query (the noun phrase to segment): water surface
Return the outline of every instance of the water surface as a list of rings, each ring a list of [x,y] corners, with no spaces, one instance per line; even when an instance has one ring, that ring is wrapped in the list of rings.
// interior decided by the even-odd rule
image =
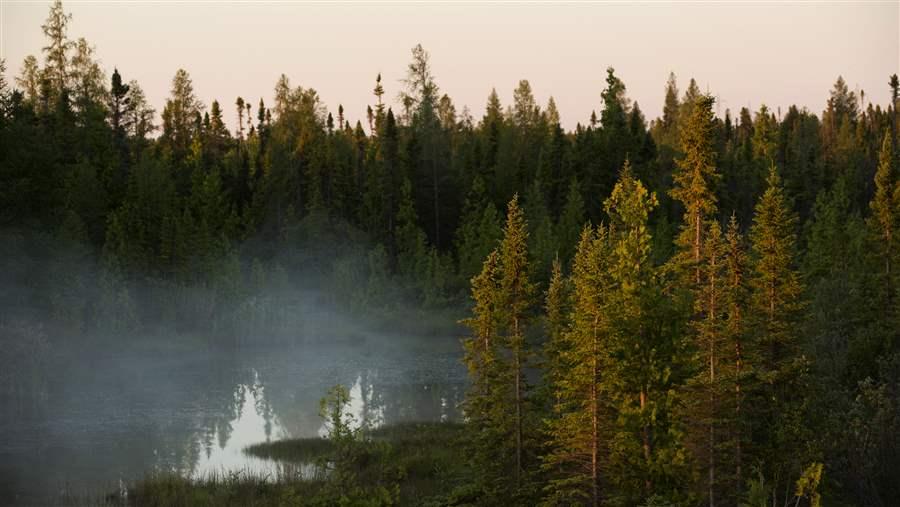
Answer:
[[[351,396],[350,412],[359,420],[374,426],[406,421],[458,420],[465,379],[458,342],[451,338],[378,337],[357,339],[350,343],[244,348],[226,351],[202,347],[138,346],[104,347],[54,358],[42,373],[41,387],[28,395],[4,400],[0,424],[0,503],[20,503],[115,490],[119,484],[155,471],[170,471],[195,477],[211,473],[278,473],[277,464],[246,455],[242,450],[250,444],[277,439],[323,435],[324,429],[319,413],[319,400],[335,383],[349,387]]]

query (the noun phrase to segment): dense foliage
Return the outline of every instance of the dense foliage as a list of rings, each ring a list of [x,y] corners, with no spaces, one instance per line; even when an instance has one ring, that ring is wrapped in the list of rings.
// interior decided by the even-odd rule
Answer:
[[[666,84],[663,117],[649,122],[610,68],[598,108],[587,123],[565,132],[552,99],[542,108],[523,79],[506,109],[493,91],[479,120],[441,93],[424,48],[414,47],[399,111],[386,105],[380,75],[375,79],[373,104],[358,121],[326,109],[316,91],[278,79],[272,106],[238,97],[232,109],[214,100],[208,109],[194,93],[189,73],[179,68],[158,122],[138,83],[116,70],[107,78],[86,41],[67,37],[68,17],[57,0],[43,28],[48,40],[42,58],[27,57],[13,86],[0,81],[0,227],[4,231],[5,285],[23,290],[3,292],[4,328],[18,345],[3,354],[48,344],[43,330],[32,330],[35,307],[50,316],[50,339],[97,327],[123,332],[159,325],[220,330],[237,336],[253,326],[289,326],[297,287],[321,289],[334,303],[375,316],[411,322],[438,308],[470,313],[464,356],[473,378],[466,408],[472,496],[479,503],[651,505],[887,505],[900,496],[895,472],[900,466],[900,188],[897,141],[898,79],[891,76],[892,104],[868,105],[838,77],[821,116],[800,108],[714,113],[714,100],[691,82],[682,96],[672,74]],[[226,129],[226,113],[238,118],[235,132]]]

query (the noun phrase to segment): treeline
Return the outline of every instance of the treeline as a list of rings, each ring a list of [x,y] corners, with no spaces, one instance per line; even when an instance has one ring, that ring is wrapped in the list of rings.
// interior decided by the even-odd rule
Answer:
[[[897,77],[891,76],[892,104],[872,105],[838,78],[820,116],[801,108],[714,113],[714,101],[691,80],[683,94],[670,74],[662,117],[648,122],[612,68],[588,122],[565,132],[552,98],[541,107],[524,79],[505,108],[493,90],[479,119],[441,93],[422,46],[415,46],[397,109],[389,107],[380,75],[373,82],[371,107],[354,120],[342,107],[329,113],[315,90],[293,85],[283,75],[276,84],[274,105],[248,98],[205,106],[195,94],[188,72],[178,69],[160,119],[124,66],[107,78],[87,41],[67,37],[69,17],[57,0],[42,28],[47,39],[42,58],[26,57],[14,86],[0,81],[0,226],[4,231],[6,319],[50,315],[65,330],[106,327],[122,331],[169,321],[185,329],[255,328],[275,322],[289,329],[298,288],[324,288],[337,305],[411,322],[438,308],[462,313],[471,281],[474,304],[467,354],[474,384],[467,404],[481,501],[635,504],[687,503],[781,505],[814,496],[815,484],[835,504],[885,505],[900,495],[890,473],[899,464],[898,260]],[[234,133],[225,127],[227,114],[238,120]]]
[[[663,196],[647,188],[627,157],[610,194],[602,202],[602,219],[584,225],[570,261],[557,254],[546,285],[536,235],[516,195],[509,203],[502,239],[486,257],[470,288],[474,304],[465,348],[472,384],[465,403],[477,497],[485,504],[544,502],[549,505],[821,505],[823,495],[829,505],[887,505],[900,495],[893,472],[900,461],[900,346],[900,280],[896,268],[900,255],[895,233],[900,215],[900,201],[893,108],[883,117],[875,174],[865,183],[866,164],[839,165],[835,175],[784,159],[802,128],[780,129],[789,146],[778,143],[779,124],[762,112],[747,139],[751,163],[743,174],[767,174],[758,196],[743,182],[739,199],[729,198],[729,142],[722,144],[723,123],[713,115],[713,97],[699,94],[683,112],[668,197],[683,213],[672,253],[660,254],[652,218]],[[838,112],[844,87],[839,81],[821,126],[813,116],[793,110],[788,118],[812,124],[817,154],[827,161],[830,117]],[[864,140],[868,113],[859,115],[845,102],[837,138]],[[823,181],[803,220],[803,194]],[[756,201],[744,219],[738,202],[751,196]],[[793,187],[783,174],[809,175]],[[771,121],[771,146],[764,142]],[[895,102],[897,77],[891,76]]]

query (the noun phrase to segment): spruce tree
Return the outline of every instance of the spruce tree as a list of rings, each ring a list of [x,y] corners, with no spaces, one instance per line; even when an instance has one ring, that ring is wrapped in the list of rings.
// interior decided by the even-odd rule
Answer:
[[[117,142],[123,142],[128,128],[129,119],[126,114],[129,106],[129,85],[123,84],[121,76],[116,68],[114,72],[111,79],[110,96],[110,119]]]
[[[40,93],[41,70],[37,60],[33,55],[28,55],[24,60],[21,67],[20,75],[15,78],[16,85],[23,91],[25,99],[30,102],[34,109],[37,109]]]
[[[663,135],[662,139],[671,146],[677,146],[678,142],[679,111],[680,105],[678,95],[677,81],[674,72],[670,72],[666,85],[663,112],[663,116],[661,120],[661,126]]]
[[[69,84],[69,59],[68,55],[69,51],[74,45],[73,41],[68,40],[67,35],[68,25],[72,18],[72,14],[66,14],[60,0],[55,0],[42,29],[49,44],[42,49],[46,53],[44,74],[51,80],[55,96],[59,97],[62,92]]]
[[[579,235],[585,224],[586,216],[584,201],[582,197],[580,188],[577,180],[573,179],[570,183],[565,202],[557,224],[557,238],[559,249],[559,257],[564,264],[568,264],[572,259],[579,240]]]
[[[672,176],[675,187],[669,192],[673,198],[683,204],[685,211],[682,229],[677,241],[681,250],[679,262],[689,271],[694,285],[700,285],[701,269],[700,265],[703,239],[703,226],[716,211],[716,199],[714,188],[720,177],[716,170],[714,119],[712,108],[714,100],[711,96],[703,95],[698,97],[690,109],[691,113],[681,131],[681,149],[684,156],[677,161],[677,169]]]
[[[647,225],[649,214],[657,205],[656,196],[647,190],[626,164],[610,197],[604,204],[610,220],[609,230],[610,252],[609,271],[612,288],[608,300],[610,307],[610,336],[601,391],[615,408],[616,417],[610,445],[611,480],[617,487],[620,500],[629,503],[648,501],[654,494],[664,494],[670,498],[685,498],[687,474],[682,425],[676,413],[682,402],[678,388],[684,380],[687,359],[680,329],[683,321],[677,302],[667,290],[663,273],[650,262],[652,240]]]
[[[886,287],[890,287],[892,283],[892,270],[897,266],[892,266],[898,254],[897,241],[896,237],[898,222],[900,218],[900,186],[897,181],[895,171],[895,158],[890,134],[886,132],[883,137],[875,179],[875,193],[870,203],[872,213],[869,226],[875,240],[877,258],[881,259],[883,266],[880,277]]]
[[[697,317],[691,322],[698,354],[703,358],[697,362],[700,366],[693,380],[693,397],[691,405],[695,423],[700,423],[704,430],[698,433],[704,436],[705,443],[695,442],[696,458],[703,458],[706,463],[706,492],[710,507],[715,506],[719,487],[717,476],[718,446],[718,427],[722,418],[721,408],[724,386],[722,379],[722,358],[725,341],[725,319],[727,308],[725,303],[726,271],[726,256],[728,247],[718,222],[714,221],[707,228],[706,239],[702,247],[701,268],[701,283],[695,292],[694,310]]]
[[[791,477],[797,477],[805,466],[802,442],[806,441],[802,413],[807,396],[803,382],[807,363],[801,352],[798,336],[798,322],[802,305],[803,286],[796,265],[796,219],[776,168],[772,166],[767,179],[768,187],[756,205],[754,220],[750,232],[751,245],[750,306],[748,314],[754,334],[755,347],[758,347],[759,361],[756,370],[761,383],[760,392],[754,394],[754,419],[761,426],[753,430],[759,433],[757,458],[765,463],[765,476],[776,492],[785,492],[793,486]]]
[[[458,258],[458,269],[461,277],[466,280],[477,273],[480,265],[491,250],[495,249],[502,235],[501,218],[494,204],[488,199],[483,181],[480,177],[476,176],[472,184],[472,188],[466,198],[460,219],[460,224],[456,232],[455,244]]]
[[[542,367],[544,374],[544,389],[548,394],[548,401],[553,407],[550,414],[551,420],[560,417],[562,413],[562,394],[559,388],[562,381],[562,376],[567,370],[565,364],[565,357],[569,348],[565,339],[565,334],[568,329],[569,311],[571,295],[570,280],[563,275],[561,262],[557,257],[553,263],[551,276],[545,298],[544,310],[545,330],[547,338],[544,349],[544,360]]]
[[[466,393],[463,409],[467,419],[473,430],[468,441],[472,467],[480,483],[480,487],[489,502],[499,502],[509,491],[508,482],[510,463],[509,457],[512,453],[509,436],[513,433],[509,412],[511,408],[509,393],[510,371],[507,358],[502,354],[503,346],[500,340],[501,311],[499,297],[500,257],[496,248],[486,258],[480,273],[471,280],[471,297],[474,302],[472,317],[462,322],[470,329],[471,335],[463,341],[465,354],[464,358],[471,383]]]
[[[167,100],[163,113],[163,130],[161,144],[166,147],[173,161],[177,163],[183,161],[188,155],[193,141],[198,131],[195,118],[199,117],[203,105],[194,94],[192,79],[184,69],[178,69],[172,82],[171,97]]]
[[[733,393],[730,402],[725,401],[730,398],[724,396],[721,419],[723,424],[731,430],[731,444],[727,448],[732,454],[734,471],[731,482],[732,497],[740,498],[743,485],[743,463],[744,441],[749,438],[749,423],[743,405],[745,379],[752,373],[748,365],[755,364],[745,345],[747,328],[745,317],[747,301],[747,257],[744,245],[745,241],[735,214],[732,214],[725,234],[724,273],[722,303],[725,314],[724,339],[726,348],[723,352],[723,358],[730,358],[729,364],[722,362],[725,367],[722,373]],[[729,417],[726,410],[732,412]]]
[[[548,296],[548,322],[558,322],[548,344],[549,367],[548,378],[552,385],[554,409],[550,417],[545,420],[548,451],[543,457],[543,468],[550,478],[545,489],[547,502],[551,504],[567,504],[582,502],[597,506],[601,502],[600,475],[605,462],[601,453],[605,446],[601,439],[604,432],[603,423],[612,419],[600,411],[609,404],[601,401],[600,385],[605,349],[609,341],[610,306],[607,301],[611,284],[608,264],[610,257],[608,237],[605,227],[595,229],[589,225],[584,228],[575,254],[572,277],[572,309],[568,329],[559,329],[559,301],[550,297],[557,297],[562,283],[555,270]]]
[[[534,303],[535,288],[530,279],[530,271],[528,249],[528,229],[524,214],[518,203],[517,195],[508,204],[507,217],[503,232],[504,235],[499,247],[500,277],[499,281],[500,293],[501,320],[504,331],[504,344],[512,359],[514,414],[510,414],[515,422],[514,434],[515,464],[514,472],[516,489],[521,488],[523,481],[526,439],[526,421],[528,406],[528,387],[525,375],[525,370],[532,356],[532,352],[526,340],[526,333]]]
[[[680,130],[682,158],[676,161],[677,170],[673,174],[674,186],[669,195],[683,204],[685,211],[681,232],[677,239],[678,251],[673,261],[682,278],[681,288],[688,290],[693,300],[691,335],[697,352],[697,374],[694,378],[690,399],[696,415],[691,440],[695,456],[706,463],[706,496],[711,507],[715,505],[716,475],[716,448],[715,421],[718,416],[718,404],[720,385],[716,380],[715,369],[717,360],[716,351],[722,339],[722,321],[721,292],[723,244],[721,230],[714,218],[717,209],[714,188],[719,178],[716,165],[714,118],[712,110],[714,99],[707,95],[700,95],[693,100],[687,120]]]

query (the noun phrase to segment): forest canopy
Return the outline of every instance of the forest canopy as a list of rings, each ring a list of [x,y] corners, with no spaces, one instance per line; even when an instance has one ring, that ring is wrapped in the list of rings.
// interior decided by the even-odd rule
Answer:
[[[616,71],[610,67],[588,123],[564,130],[554,100],[538,105],[528,80],[520,81],[508,105],[491,89],[483,112],[475,118],[442,92],[424,47],[414,46],[398,109],[389,106],[380,75],[373,76],[371,106],[364,111],[327,110],[316,91],[279,77],[271,105],[249,94],[203,104],[186,69],[175,69],[169,97],[157,112],[123,65],[107,76],[88,41],[68,37],[69,16],[57,0],[42,28],[47,42],[40,54],[26,58],[13,84],[0,74],[0,215],[5,340],[51,345],[103,328],[127,336],[159,325],[237,337],[253,325],[288,330],[298,290],[316,291],[335,306],[415,329],[425,315],[442,314],[461,335],[471,382],[464,406],[474,496],[480,504],[731,505],[888,505],[900,495],[896,472],[900,464],[900,156],[898,144],[898,77],[885,77],[893,102],[873,105],[838,76],[819,114],[799,107],[716,112],[715,99],[690,78],[682,91],[674,73],[667,79],[662,117],[648,120]],[[7,348],[4,360],[14,364],[23,347]]]

